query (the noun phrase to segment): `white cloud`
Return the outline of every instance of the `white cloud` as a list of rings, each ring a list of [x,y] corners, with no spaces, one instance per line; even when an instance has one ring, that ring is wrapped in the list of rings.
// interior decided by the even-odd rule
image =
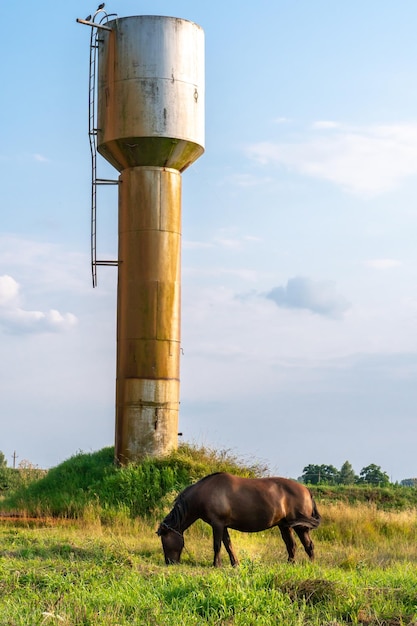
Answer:
[[[270,183],[273,179],[270,177],[261,177],[250,174],[243,173],[241,174],[236,174],[228,178],[231,184],[234,184],[239,187],[245,188],[254,187],[258,187]]]
[[[402,265],[401,261],[395,259],[385,258],[380,259],[374,259],[366,261],[365,264],[367,266],[374,269],[381,270],[389,269],[399,267]]]
[[[239,268],[227,268],[215,266],[211,267],[197,268],[193,268],[187,266],[183,268],[183,274],[187,277],[196,276],[200,279],[204,280],[210,277],[229,277],[236,278],[248,282],[255,282],[259,279],[259,275],[257,271],[253,269]]]
[[[10,275],[4,275],[0,277],[0,326],[5,332],[14,334],[23,333],[33,333],[46,332],[65,331],[76,325],[77,321],[76,316],[71,313],[62,314],[55,309],[51,309],[45,312],[34,310],[26,310],[20,306],[20,286]]]
[[[286,297],[286,304],[280,305],[274,299],[259,291],[255,281],[254,288],[245,295],[238,295],[235,287],[219,287],[185,280],[183,284],[182,339],[185,355],[199,354],[202,359],[201,366],[205,379],[217,378],[217,373],[205,367],[204,358],[207,346],[211,346],[211,353],[223,354],[223,346],[232,346],[244,351],[239,368],[233,370],[232,377],[238,387],[244,377],[242,370],[247,370],[247,384],[256,371],[256,381],[271,381],[272,389],[275,383],[274,364],[283,362],[291,370],[291,362],[308,367],[325,359],[342,358],[357,354],[392,354],[400,352],[417,352],[416,315],[415,303],[390,299],[381,306],[373,306],[371,302],[358,304],[355,300],[350,307],[333,283],[325,283],[308,279],[300,279],[298,292],[292,283],[282,285],[281,302]],[[217,362],[224,380],[225,395],[230,392],[230,371],[227,379],[223,355]],[[343,323],[329,323],[329,319],[340,318],[344,311]],[[230,354],[236,356],[236,349]]]
[[[0,307],[10,306],[17,301],[18,297],[19,290],[19,286],[17,282],[9,275],[0,276]]]
[[[244,235],[244,240],[251,242],[262,242],[262,238],[257,236],[250,235],[246,235],[245,237]]]
[[[300,174],[330,181],[351,193],[362,195],[376,195],[395,189],[405,178],[417,174],[417,123],[408,123],[392,125],[377,125],[366,127],[350,127],[331,122],[332,133],[328,134],[329,122],[315,122],[314,135],[283,142],[266,141],[250,145],[247,150],[249,157],[264,165],[283,166]]]
[[[230,250],[234,250],[241,249],[246,244],[248,245],[257,243],[261,241],[261,238],[251,235],[234,236],[235,232],[234,229],[220,229],[218,233],[209,241],[195,241],[187,240],[183,242],[183,247],[188,250],[197,249],[209,249],[215,247]]]
[[[313,122],[312,127],[313,129],[317,129],[321,130],[322,129],[331,129],[340,128],[340,123],[334,121],[330,121],[322,120],[324,121],[319,121]]]
[[[183,240],[182,244],[183,248],[190,249],[203,249],[212,248],[213,244],[209,242],[197,241],[187,240]]]
[[[41,154],[37,153],[36,152],[33,156],[34,160],[38,162],[49,162],[49,159]]]
[[[241,240],[238,239],[226,238],[219,237],[214,240],[220,247],[230,249],[236,249],[240,248],[242,244]]]
[[[89,260],[87,256],[61,246],[57,243],[44,242],[29,238],[6,234],[0,234],[0,266],[4,272],[10,275],[18,275],[20,283],[25,284],[25,294],[33,290],[46,293],[56,293],[69,289],[73,292],[88,293],[91,289],[91,283],[83,278],[89,277]],[[34,268],[36,268],[36,281],[34,281]],[[99,280],[102,292],[102,280]]]
[[[284,116],[279,117],[275,118],[274,122],[277,124],[286,124],[291,122],[291,118],[288,118]]]
[[[337,318],[341,316],[350,306],[346,299],[342,296],[337,294],[334,283],[327,281],[314,281],[308,278],[300,277],[295,277],[287,281],[287,286],[279,286],[272,289],[266,296],[280,307],[300,309],[306,309],[321,315]]]

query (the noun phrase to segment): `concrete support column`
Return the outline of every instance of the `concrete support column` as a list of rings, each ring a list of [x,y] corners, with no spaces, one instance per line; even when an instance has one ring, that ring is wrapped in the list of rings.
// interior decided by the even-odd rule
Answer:
[[[181,230],[181,174],[175,169],[140,166],[123,170],[119,179],[119,247],[117,333],[116,425],[115,452],[117,462],[124,464],[150,456],[164,455],[177,448],[180,378]]]

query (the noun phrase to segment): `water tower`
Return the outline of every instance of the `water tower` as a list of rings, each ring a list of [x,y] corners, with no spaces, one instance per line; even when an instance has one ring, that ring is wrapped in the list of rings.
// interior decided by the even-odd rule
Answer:
[[[118,183],[119,224],[118,230],[117,355],[115,453],[117,461],[123,464],[149,456],[164,455],[177,447],[180,385],[181,245],[181,173],[204,152],[204,32],[196,23],[179,18],[147,15],[110,19],[101,5],[94,16],[78,21],[92,26],[92,42],[90,58],[90,140],[92,147],[93,179],[92,206],[92,260],[94,285],[96,265],[113,263],[96,259],[95,230],[96,185],[112,182],[96,178],[96,150],[120,172]]]

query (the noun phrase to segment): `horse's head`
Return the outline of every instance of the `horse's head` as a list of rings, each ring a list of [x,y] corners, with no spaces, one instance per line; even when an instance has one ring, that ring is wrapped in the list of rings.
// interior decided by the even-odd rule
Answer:
[[[184,547],[184,539],[182,533],[168,526],[166,523],[162,522],[157,531],[158,536],[160,536],[164,553],[165,561],[166,565],[178,563],[180,562],[181,554]]]

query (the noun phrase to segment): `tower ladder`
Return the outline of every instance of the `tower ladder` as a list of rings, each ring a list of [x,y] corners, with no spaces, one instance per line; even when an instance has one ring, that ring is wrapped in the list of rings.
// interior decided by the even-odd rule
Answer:
[[[89,86],[89,126],[88,130],[91,156],[91,266],[93,287],[97,287],[97,266],[118,266],[118,260],[97,260],[97,185],[118,185],[118,180],[103,179],[97,177],[97,134],[98,130],[96,121],[97,117],[96,94],[97,76],[96,78],[97,56],[99,28],[92,28],[90,38]],[[109,17],[106,13],[99,23],[107,22]],[[98,11],[98,9],[93,18],[93,23]]]

